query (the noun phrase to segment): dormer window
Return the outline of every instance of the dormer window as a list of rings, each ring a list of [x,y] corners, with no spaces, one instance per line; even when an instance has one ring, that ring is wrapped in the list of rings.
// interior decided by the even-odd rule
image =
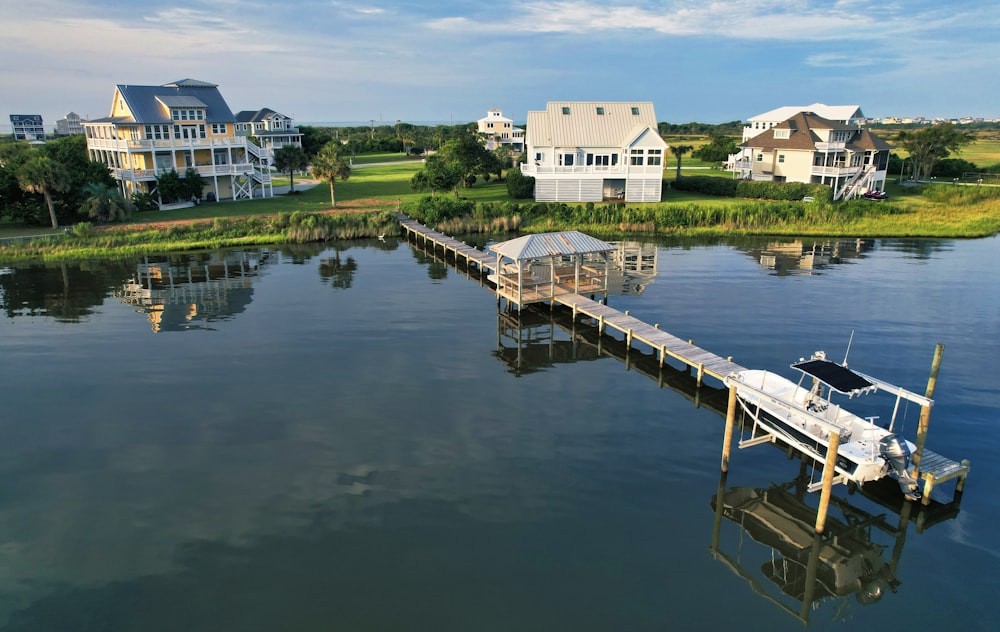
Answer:
[[[774,139],[789,139],[791,131],[790,129],[774,129]]]

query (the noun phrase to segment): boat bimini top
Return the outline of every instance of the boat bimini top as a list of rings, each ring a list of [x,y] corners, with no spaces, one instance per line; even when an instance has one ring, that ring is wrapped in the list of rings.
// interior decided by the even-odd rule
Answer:
[[[933,406],[933,400],[892,384],[857,371],[851,370],[844,364],[839,364],[827,359],[825,353],[817,350],[809,360],[801,359],[790,366],[826,385],[833,390],[846,395],[850,398],[859,395],[873,393],[879,390],[883,390],[897,396],[897,406],[900,399],[904,399],[922,406]]]
[[[878,388],[873,382],[844,366],[825,359],[814,356],[810,361],[802,359],[798,362],[791,365],[791,367],[811,376],[837,391],[851,397],[872,392]]]

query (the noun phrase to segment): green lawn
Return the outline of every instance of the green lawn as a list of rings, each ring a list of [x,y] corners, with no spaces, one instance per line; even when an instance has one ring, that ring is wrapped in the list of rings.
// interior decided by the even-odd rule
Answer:
[[[0,221],[0,239],[7,238],[20,238],[44,235],[59,234],[64,232],[64,228],[54,229],[49,227],[35,226],[26,226],[19,224],[12,224],[5,220]]]

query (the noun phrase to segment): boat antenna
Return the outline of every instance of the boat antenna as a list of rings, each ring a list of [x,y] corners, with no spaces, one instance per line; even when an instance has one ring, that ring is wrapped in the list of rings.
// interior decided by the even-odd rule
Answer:
[[[856,331],[852,329],[851,335],[849,341],[842,366],[847,367],[848,363],[847,361],[851,346],[853,341],[853,337],[855,332]]]

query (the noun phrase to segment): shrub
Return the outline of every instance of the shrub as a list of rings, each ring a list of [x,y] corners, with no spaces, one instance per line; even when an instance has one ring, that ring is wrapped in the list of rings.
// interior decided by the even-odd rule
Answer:
[[[95,234],[95,230],[93,226],[90,222],[81,222],[74,225],[71,230],[71,234],[75,237],[86,238],[93,236]]]
[[[515,168],[508,171],[506,175],[506,184],[508,193],[512,198],[519,199],[533,198],[535,181],[533,177],[523,175],[519,168]]]

